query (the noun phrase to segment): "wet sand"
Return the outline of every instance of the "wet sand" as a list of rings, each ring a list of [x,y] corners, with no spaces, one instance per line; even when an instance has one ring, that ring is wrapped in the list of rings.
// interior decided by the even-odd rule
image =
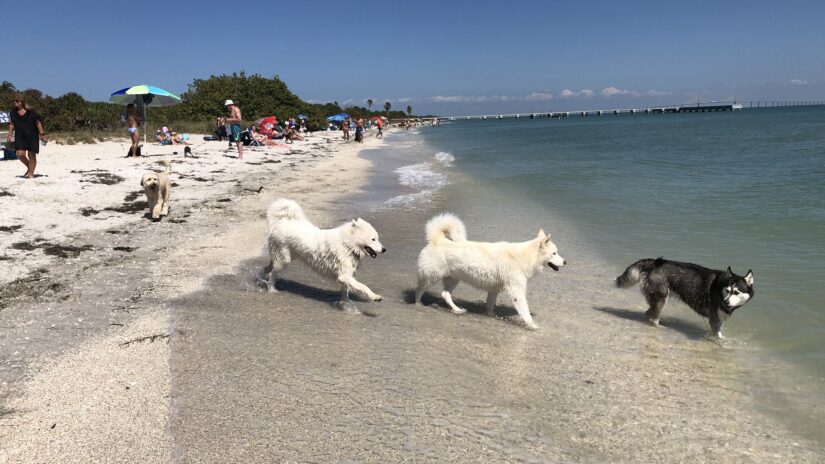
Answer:
[[[168,228],[138,228],[140,239],[155,244],[155,249],[131,253],[131,261],[100,259],[99,263],[64,262],[53,271],[74,270],[78,290],[76,302],[26,300],[0,312],[0,321],[19,324],[1,339],[3,354],[17,346],[11,341],[39,335],[52,350],[20,360],[18,368],[26,383],[3,377],[6,400],[0,415],[0,461],[20,462],[157,461],[190,462],[399,462],[821,462],[825,455],[817,443],[800,437],[761,409],[743,381],[746,375],[730,347],[707,340],[702,320],[666,315],[660,329],[642,323],[643,304],[637,291],[620,292],[608,285],[616,274],[574,236],[554,231],[554,239],[571,265],[557,273],[547,271],[530,281],[528,299],[540,331],[527,331],[501,297],[495,319],[483,315],[482,292],[460,285],[455,300],[471,312],[459,317],[446,311],[434,286],[422,306],[411,305],[416,256],[423,243],[423,224],[434,211],[450,210],[449,200],[436,195],[432,208],[395,210],[361,214],[372,192],[358,192],[371,172],[376,185],[387,185],[390,173],[361,159],[347,157],[287,175],[268,173],[274,191],[245,196],[216,209],[209,204],[192,210],[185,233]],[[263,267],[264,210],[270,200],[283,194],[300,201],[313,221],[328,228],[359,214],[375,226],[389,252],[362,263],[357,277],[386,298],[380,303],[358,302],[365,315],[346,314],[334,305],[338,288],[297,264],[288,269],[276,295],[264,292],[255,276]],[[62,345],[49,340],[47,304],[65,316]],[[69,334],[80,313],[101,319],[83,336]],[[465,217],[471,238],[489,239],[501,232],[475,227],[480,216]],[[163,273],[152,272],[153,252],[165,253]],[[127,309],[102,313],[101,308],[115,301]],[[512,240],[528,239],[516,230],[505,231]],[[253,181],[243,178],[237,188],[249,188]]]

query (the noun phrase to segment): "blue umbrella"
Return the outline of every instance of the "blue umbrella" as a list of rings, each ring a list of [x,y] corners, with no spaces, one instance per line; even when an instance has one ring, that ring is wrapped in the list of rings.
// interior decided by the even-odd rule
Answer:
[[[302,120],[308,120],[309,118],[309,117],[303,114],[298,114],[296,117],[297,119]]]
[[[350,115],[345,113],[340,113],[335,115],[327,117],[328,121],[337,122],[341,122],[350,117]]]
[[[181,99],[180,97],[160,88],[144,84],[122,89],[112,93],[109,100],[112,102],[122,104],[136,103],[143,108],[144,134],[144,144],[146,144],[147,131],[146,130],[147,126],[146,107],[168,106],[180,103]]]

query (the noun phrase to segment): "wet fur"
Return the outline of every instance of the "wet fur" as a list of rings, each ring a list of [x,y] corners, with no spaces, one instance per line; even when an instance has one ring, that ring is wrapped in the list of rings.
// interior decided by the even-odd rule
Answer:
[[[170,179],[171,169],[171,165],[169,161],[164,160],[156,162],[166,167],[163,172],[148,172],[143,174],[140,184],[144,188],[150,213],[153,220],[158,221],[163,216],[168,215],[169,209],[169,201],[171,194],[171,183]]]
[[[415,294],[415,304],[420,304],[423,293],[431,286],[440,280],[443,284],[442,296],[454,313],[459,314],[466,312],[452,302],[451,293],[460,282],[465,282],[474,287],[487,291],[486,309],[488,315],[494,316],[494,308],[498,294],[503,291],[509,294],[513,305],[528,328],[534,329],[539,327],[533,322],[526,299],[527,280],[549,265],[556,270],[566,265],[566,261],[557,253],[557,247],[541,229],[533,240],[517,243],[503,242],[491,243],[467,241],[465,225],[454,215],[446,213],[430,219],[425,228],[428,243],[420,253],[418,260],[418,283]]]
[[[656,259],[642,259],[629,266],[622,275],[616,278],[616,287],[627,288],[641,282],[640,288],[649,306],[645,316],[654,324],[658,325],[661,313],[670,295],[674,294],[698,314],[709,319],[711,330],[714,335],[721,337],[721,325],[738,308],[750,301],[754,295],[753,282],[753,275],[750,269],[744,277],[734,274],[730,268],[724,271],[708,269],[695,264],[665,260],[661,257]]]
[[[268,249],[270,261],[264,272],[270,275],[267,284],[269,292],[276,292],[275,285],[277,275],[294,259],[299,259],[321,276],[339,282],[341,289],[341,302],[349,301],[349,293],[353,291],[363,298],[374,301],[379,301],[383,298],[353,277],[361,260],[366,254],[372,256],[387,251],[380,242],[376,231],[368,222],[358,218],[332,229],[320,229],[310,222],[299,205],[292,200],[281,198],[273,202],[268,209]]]

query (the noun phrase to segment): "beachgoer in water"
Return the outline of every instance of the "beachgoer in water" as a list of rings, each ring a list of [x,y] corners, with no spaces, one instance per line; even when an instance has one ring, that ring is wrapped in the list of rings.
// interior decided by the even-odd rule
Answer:
[[[136,157],[139,144],[139,122],[135,103],[127,104],[126,112],[127,110],[127,117],[126,121],[127,125],[127,130],[131,139],[130,157]]]
[[[240,136],[241,132],[241,128],[240,124],[242,121],[242,117],[241,110],[234,103],[231,99],[225,101],[225,105],[229,110],[230,116],[226,118],[225,123],[230,125],[230,141],[236,142],[238,153],[238,160],[243,160],[243,147]]]
[[[16,93],[12,97],[13,108],[10,114],[9,132],[7,140],[10,144],[14,133],[14,147],[17,157],[26,166],[27,171],[23,177],[31,179],[35,177],[34,173],[37,163],[37,155],[39,151],[39,141],[43,140],[44,144],[48,141],[40,116],[32,110],[26,107],[24,94]]]

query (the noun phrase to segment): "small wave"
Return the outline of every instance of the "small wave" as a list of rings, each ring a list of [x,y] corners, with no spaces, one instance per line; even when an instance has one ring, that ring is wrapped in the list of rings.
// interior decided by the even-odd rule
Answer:
[[[433,190],[425,190],[420,192],[409,194],[401,195],[391,198],[384,203],[384,206],[392,208],[395,207],[411,207],[429,202],[435,191]]]
[[[431,189],[441,187],[447,183],[447,176],[446,174],[433,171],[429,163],[419,163],[419,164],[404,166],[394,170],[399,176],[399,181],[402,185],[413,188],[422,189]]]
[[[437,152],[434,156],[436,160],[443,164],[443,165],[447,166],[451,165],[451,163],[455,161],[454,157],[451,153],[447,152]]]

